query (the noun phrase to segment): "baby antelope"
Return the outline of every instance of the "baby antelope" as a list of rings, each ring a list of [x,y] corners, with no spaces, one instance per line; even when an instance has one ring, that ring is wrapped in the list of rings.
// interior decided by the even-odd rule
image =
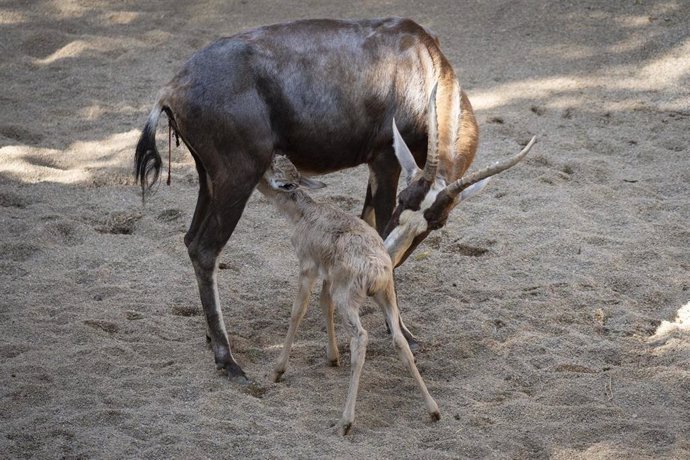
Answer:
[[[427,410],[434,421],[440,418],[438,406],[430,394],[415,364],[414,357],[402,332],[393,279],[393,266],[382,240],[375,230],[362,220],[333,206],[315,202],[302,188],[322,188],[324,184],[301,176],[293,164],[283,155],[275,155],[271,165],[257,186],[294,225],[294,233],[291,240],[298,257],[300,270],[297,295],[293,304],[289,328],[279,360],[274,370],[273,379],[279,381],[287,366],[290,350],[298,327],[305,313],[312,288],[319,274],[324,281],[320,297],[320,305],[326,318],[328,336],[327,357],[332,365],[338,365],[339,357],[332,314],[336,306],[352,334],[351,345],[351,374],[348,394],[343,414],[338,426],[339,433],[348,434],[354,420],[356,399],[360,377],[365,358],[368,336],[360,321],[359,308],[367,296],[371,296],[384,313],[395,346],[403,362],[414,378],[423,396]]]

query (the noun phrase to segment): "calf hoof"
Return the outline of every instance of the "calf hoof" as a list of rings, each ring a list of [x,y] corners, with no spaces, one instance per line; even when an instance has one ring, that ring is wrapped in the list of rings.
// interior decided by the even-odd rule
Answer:
[[[337,433],[341,436],[345,436],[349,434],[351,430],[352,426],[352,422],[348,421],[341,420],[337,425],[336,428]]]
[[[281,382],[284,371],[274,370],[273,374],[272,375],[272,381],[275,383]]]

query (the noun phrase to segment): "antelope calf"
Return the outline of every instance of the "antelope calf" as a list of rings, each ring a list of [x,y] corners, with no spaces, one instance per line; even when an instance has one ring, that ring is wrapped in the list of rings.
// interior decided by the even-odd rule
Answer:
[[[375,230],[361,220],[331,205],[315,202],[302,188],[321,188],[322,183],[302,177],[292,163],[283,155],[276,155],[257,187],[294,225],[292,242],[298,257],[300,270],[297,294],[293,304],[289,328],[279,360],[274,370],[273,379],[278,382],[286,369],[292,344],[298,327],[306,311],[311,290],[318,276],[324,280],[319,302],[326,319],[328,336],[327,357],[333,366],[339,362],[333,319],[334,307],[339,311],[352,334],[351,345],[351,375],[347,400],[338,428],[343,435],[348,433],[354,420],[355,405],[360,377],[365,358],[368,336],[360,321],[359,308],[367,296],[371,296],[384,313],[395,346],[403,362],[416,381],[432,419],[438,420],[440,416],[437,404],[430,395],[416,365],[407,341],[402,332],[393,279],[393,265],[383,242]]]

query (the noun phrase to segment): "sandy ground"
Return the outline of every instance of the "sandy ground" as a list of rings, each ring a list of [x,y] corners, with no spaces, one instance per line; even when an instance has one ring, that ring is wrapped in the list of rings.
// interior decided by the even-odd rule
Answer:
[[[377,1],[373,2],[258,1],[138,2],[76,1],[0,1],[0,456],[7,458],[324,458],[690,458],[690,328],[690,261],[690,5],[686,0],[549,2],[535,0],[464,2]],[[495,179],[482,195],[457,209],[444,229],[434,234],[397,273],[400,303],[407,323],[424,344],[417,364],[442,412],[441,422],[428,422],[420,396],[392,348],[378,310],[369,302],[361,312],[371,338],[352,435],[341,439],[329,428],[340,416],[348,385],[349,363],[335,369],[325,366],[325,328],[314,296],[282,384],[267,382],[286,330],[296,277],[287,224],[262,197],[254,196],[221,259],[220,292],[237,359],[261,388],[252,392],[230,383],[215,369],[207,346],[195,280],[182,240],[195,204],[197,179],[190,155],[181,147],[173,151],[173,186],[162,185],[144,208],[130,174],[135,141],[157,92],[192,52],[217,37],[262,24],[309,17],[375,17],[392,15],[411,16],[437,33],[475,107],[482,131],[477,168],[518,150],[532,134],[540,138],[526,162]],[[366,167],[323,177],[330,187],[314,195],[355,214],[361,210],[365,187]],[[338,330],[343,362],[349,362],[346,330]],[[167,131],[159,131],[162,152]]]

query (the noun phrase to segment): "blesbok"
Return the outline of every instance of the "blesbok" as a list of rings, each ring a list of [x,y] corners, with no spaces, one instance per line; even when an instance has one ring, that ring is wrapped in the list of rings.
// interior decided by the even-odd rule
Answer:
[[[435,176],[448,184],[460,178],[471,164],[478,144],[478,129],[469,100],[457,81],[452,67],[443,54],[436,36],[410,19],[392,18],[356,21],[332,20],[306,20],[262,27],[217,40],[194,54],[179,73],[162,89],[146,123],[136,149],[135,172],[144,193],[159,177],[161,161],[154,138],[160,114],[165,111],[171,127],[193,155],[199,177],[198,199],[189,229],[184,238],[196,275],[216,365],[227,370],[229,378],[247,381],[244,373],[232,355],[220,307],[216,280],[217,258],[233,232],[248,199],[275,154],[284,154],[305,174],[322,174],[367,163],[370,173],[362,217],[382,235],[392,234],[396,265],[402,261],[440,219],[409,240],[388,224],[394,208],[398,181],[401,170],[391,145],[391,124],[394,117],[416,163],[424,165],[427,152],[427,105],[433,86],[439,82],[435,100],[438,107],[437,147],[432,155],[439,160]],[[428,160],[421,182],[413,180],[399,198],[396,221],[404,226],[403,211],[419,211],[418,190],[428,192],[434,179]],[[430,209],[448,212],[458,200],[450,199]]]
[[[372,297],[384,313],[395,346],[401,359],[415,380],[423,396],[427,410],[434,421],[440,418],[438,406],[431,396],[415,364],[415,360],[401,329],[393,277],[393,265],[382,240],[375,230],[362,220],[334,206],[314,201],[302,188],[321,188],[322,183],[301,177],[294,165],[284,156],[277,154],[258,185],[258,190],[271,200],[294,226],[292,240],[299,262],[298,291],[294,301],[288,331],[280,357],[274,369],[273,380],[278,382],[286,370],[290,352],[298,327],[306,312],[313,285],[319,275],[324,280],[320,297],[320,304],[326,320],[328,335],[327,356],[332,365],[339,365],[339,356],[333,320],[334,309],[338,310],[352,335],[350,348],[351,358],[351,374],[348,394],[342,417],[338,425],[341,434],[347,434],[354,420],[356,399],[369,336],[360,321],[359,309],[366,297]]]

